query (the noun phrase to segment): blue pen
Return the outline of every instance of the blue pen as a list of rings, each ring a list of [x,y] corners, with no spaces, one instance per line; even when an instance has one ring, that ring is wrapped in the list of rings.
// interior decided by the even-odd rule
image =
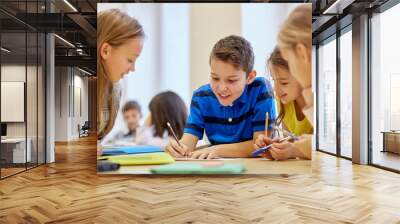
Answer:
[[[270,149],[271,147],[271,143],[270,145],[260,148],[253,152],[252,151],[252,156],[255,157],[262,153],[264,153]]]
[[[255,157],[269,150],[272,146],[272,144],[269,145],[261,148],[260,148],[252,152],[252,156]],[[292,138],[295,140],[297,140],[297,137],[291,135],[281,139],[278,141],[279,143],[283,142]]]

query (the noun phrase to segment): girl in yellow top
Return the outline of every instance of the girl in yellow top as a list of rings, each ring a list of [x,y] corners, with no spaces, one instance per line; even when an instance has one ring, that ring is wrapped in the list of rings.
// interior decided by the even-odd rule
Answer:
[[[305,104],[301,107],[304,115],[313,126],[313,98],[311,76],[311,63],[312,41],[312,9],[311,4],[302,4],[293,10],[283,24],[278,35],[278,46],[282,54],[282,58],[287,61],[290,72],[293,76],[300,84]],[[311,159],[311,150],[312,134],[305,134],[299,137],[300,139],[292,143],[287,141],[282,143],[273,143],[269,156],[271,156],[275,159],[282,160],[289,158],[296,157]],[[256,145],[260,146],[271,143],[271,138],[259,136],[262,139],[257,139]]]
[[[313,133],[313,128],[311,124],[304,114],[302,109],[306,104],[305,100],[302,94],[302,88],[299,83],[290,73],[287,61],[283,59],[278,48],[276,48],[270,56],[267,62],[271,76],[274,81],[274,89],[276,93],[279,113],[277,120],[277,125],[282,125],[283,129],[288,131],[297,136]],[[298,157],[306,159],[310,159],[310,153],[305,153],[294,144],[290,142],[285,142],[283,143],[275,143],[271,149],[264,156],[272,159],[281,160]],[[264,136],[259,136],[256,141],[256,148],[262,147],[274,141]]]
[[[301,85],[302,89],[302,94],[305,100],[305,105],[302,109],[304,114],[308,118],[312,125],[313,119],[313,99],[311,69],[312,62],[311,58],[312,50],[312,8],[311,4],[301,4],[292,11],[282,26],[278,35],[278,46],[284,59],[288,62],[288,66],[291,73]]]
[[[313,126],[303,112],[303,108],[307,105],[304,97],[302,94],[303,89],[300,84],[296,79],[289,71],[288,62],[284,60],[278,47],[276,47],[267,62],[270,73],[275,85],[274,87],[278,104],[278,108],[279,114],[277,120],[277,125],[282,124],[283,128],[288,131],[297,136],[313,133]]]
[[[281,123],[285,130],[287,130],[296,136],[299,136],[305,134],[312,134],[313,132],[313,128],[311,124],[308,120],[303,113],[301,108],[297,102],[298,101],[293,101],[285,104],[281,103],[283,102],[279,99],[276,100],[280,101],[280,105],[278,105],[278,110],[279,110],[282,117]],[[302,97],[301,94],[300,97]],[[283,110],[282,108],[283,105]]]

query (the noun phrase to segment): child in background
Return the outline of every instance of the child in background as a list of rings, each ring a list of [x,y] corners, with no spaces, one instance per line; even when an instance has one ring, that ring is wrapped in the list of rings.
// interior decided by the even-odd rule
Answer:
[[[288,65],[286,60],[283,59],[278,48],[275,48],[267,61],[267,65],[274,83],[275,92],[278,103],[279,114],[277,120],[277,125],[282,125],[283,129],[288,131],[297,136],[305,134],[313,134],[313,127],[303,113],[302,109],[305,105],[305,101],[302,92],[302,88],[296,79],[290,74]],[[291,142],[287,142],[280,148],[272,147],[264,156],[278,160],[282,160],[299,157],[300,158],[311,159],[311,149],[304,153]],[[264,142],[265,135],[259,135],[255,143],[255,147],[260,148],[266,146],[267,138]]]
[[[256,77],[256,71],[253,70],[254,62],[254,54],[250,43],[242,37],[232,35],[219,40],[213,47],[209,60],[211,70],[210,83],[201,87],[194,91],[192,98],[190,109],[190,114],[185,127],[183,136],[180,140],[180,145],[175,140],[171,140],[165,150],[175,157],[179,157],[190,156],[197,159],[209,159],[221,157],[250,157],[253,150],[253,140],[260,134],[264,133],[265,129],[266,112],[268,112],[269,125],[268,130],[271,130],[276,117],[275,106],[275,101],[272,89],[267,81],[261,77]],[[197,141],[203,137],[204,131],[207,136],[212,146],[194,151]]]
[[[134,145],[136,140],[136,131],[140,124],[140,120],[142,116],[141,109],[141,108],[138,102],[133,100],[130,100],[125,103],[122,109],[123,117],[128,130],[126,131],[121,131],[115,135],[111,141],[106,144],[121,145]]]
[[[167,126],[167,122],[169,122],[174,131],[178,138],[182,137],[185,124],[187,117],[187,109],[182,99],[175,93],[170,91],[166,91],[154,96],[149,105],[150,113],[145,122],[143,126],[138,128],[136,134],[136,145],[147,145],[158,146],[164,148],[173,137],[173,135]]]

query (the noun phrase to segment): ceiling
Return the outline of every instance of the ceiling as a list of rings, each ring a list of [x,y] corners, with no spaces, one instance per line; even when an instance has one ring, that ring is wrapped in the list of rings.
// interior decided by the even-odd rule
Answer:
[[[313,6],[313,22],[312,26],[313,38],[313,44],[317,44],[324,40],[333,35],[338,31],[351,24],[354,17],[356,17],[363,13],[372,12],[389,1],[390,0],[312,0]]]
[[[75,66],[80,67],[95,75],[96,65],[96,0],[46,0],[0,0],[0,27],[2,31],[1,38],[1,45],[12,52],[6,53],[2,50],[2,61],[13,63],[17,63],[34,62],[37,57],[38,53],[44,50],[44,32],[51,32],[57,34],[55,38],[55,60],[56,66]]]

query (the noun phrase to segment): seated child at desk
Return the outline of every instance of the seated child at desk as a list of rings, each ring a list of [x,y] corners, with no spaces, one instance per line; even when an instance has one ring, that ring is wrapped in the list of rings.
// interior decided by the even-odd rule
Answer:
[[[219,40],[213,47],[209,60],[211,70],[210,83],[201,87],[194,91],[191,102],[190,109],[190,113],[185,127],[183,136],[179,142],[171,140],[165,150],[175,157],[191,156],[192,158],[203,159],[209,159],[221,157],[250,157],[253,150],[253,140],[257,136],[265,131],[265,127],[266,111],[269,115],[269,125],[268,130],[272,130],[272,125],[276,117],[275,106],[275,102],[272,89],[267,81],[261,77],[256,77],[256,71],[253,70],[254,60],[254,55],[250,42],[239,36],[232,35]],[[202,149],[194,150],[199,139],[202,139],[204,132],[207,136],[212,146]]]
[[[153,97],[149,105],[150,113],[145,122],[143,126],[137,129],[136,142],[137,145],[147,145],[158,146],[164,148],[173,137],[173,135],[167,125],[167,122],[169,122],[174,131],[178,138],[182,137],[183,133],[184,126],[187,118],[187,108],[185,104],[181,98],[175,93],[170,91],[166,91],[158,94]]]
[[[302,109],[303,113],[313,127],[313,110],[314,112],[313,103],[312,80],[311,76],[312,64],[312,22],[312,7],[308,4],[301,4],[292,11],[281,27],[277,38],[278,46],[281,52],[282,58],[288,62],[288,67],[291,74],[299,83],[302,89],[302,94],[304,98],[305,105]],[[311,159],[312,135],[310,134],[304,134],[292,144],[298,148],[305,157]],[[284,159],[289,157],[288,150],[280,150],[279,159]],[[287,141],[283,143],[273,143],[277,146],[287,149],[290,145]]]
[[[119,145],[128,145],[135,144],[136,138],[136,133],[141,117],[142,117],[141,108],[138,102],[133,100],[130,100],[125,103],[122,109],[123,117],[123,118],[128,130],[126,131],[121,131],[119,132],[112,138],[106,143],[108,144]]]
[[[283,59],[279,49],[275,48],[273,52],[268,59],[267,64],[272,78],[274,82],[274,87],[276,96],[278,103],[279,114],[277,120],[277,125],[282,125],[283,129],[290,132],[296,136],[313,133],[313,127],[304,114],[302,110],[306,103],[303,95],[302,94],[302,88],[299,83],[290,73],[287,61]],[[264,154],[266,157],[278,160],[284,160],[297,157],[307,159],[311,159],[311,148],[303,149],[294,143],[287,141],[280,143],[276,143],[272,145],[271,149]],[[259,135],[255,143],[255,148],[260,148],[272,143],[273,140],[263,135]]]

